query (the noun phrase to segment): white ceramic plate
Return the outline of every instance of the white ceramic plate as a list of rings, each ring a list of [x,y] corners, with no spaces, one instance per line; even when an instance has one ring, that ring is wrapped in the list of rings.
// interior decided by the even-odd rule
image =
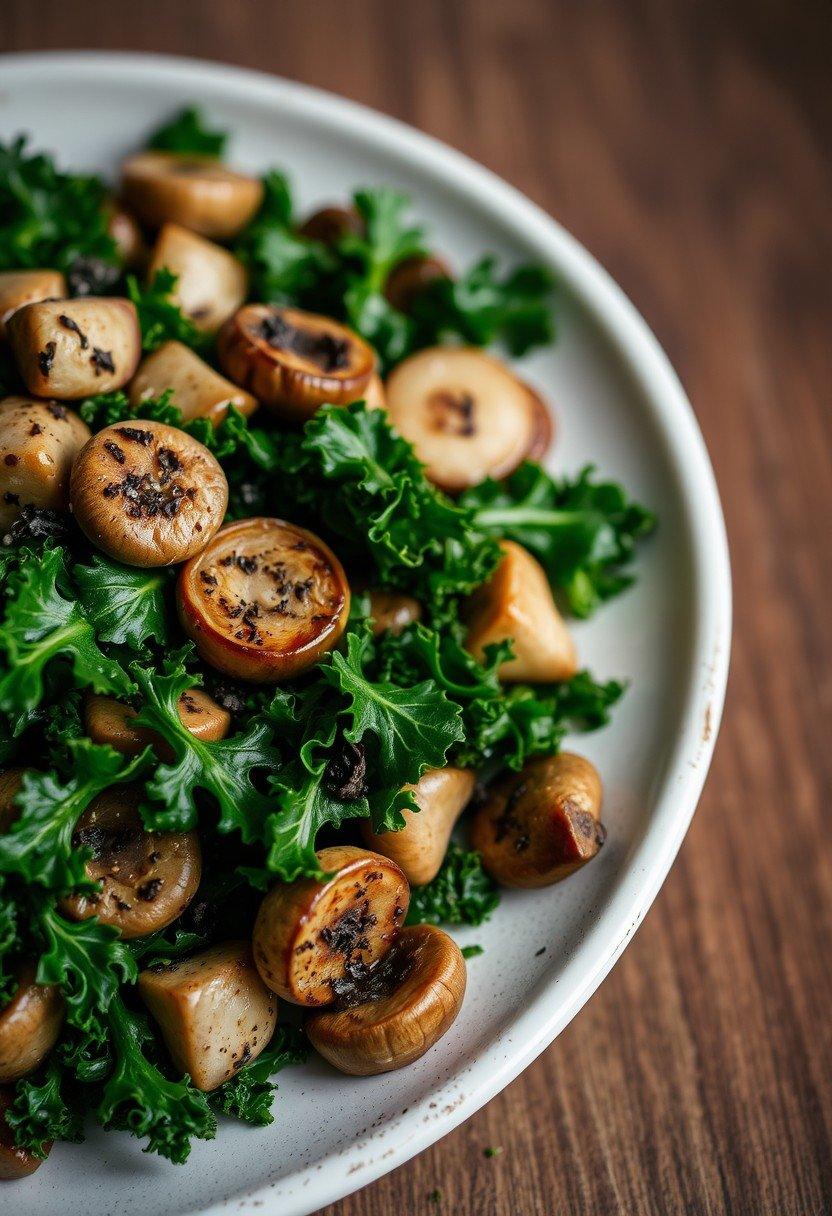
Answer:
[[[345,197],[355,185],[387,181],[412,193],[417,213],[429,220],[438,246],[461,266],[485,251],[542,261],[555,271],[564,287],[558,343],[524,362],[524,371],[555,405],[559,431],[552,467],[568,472],[591,460],[660,513],[660,531],[642,550],[637,587],[575,629],[582,660],[600,676],[633,679],[607,730],[581,738],[578,745],[598,766],[605,782],[608,843],[593,864],[553,889],[508,894],[490,925],[457,934],[460,943],[480,942],[486,952],[469,963],[469,988],[460,1018],[442,1042],[412,1068],[376,1079],[341,1077],[318,1060],[282,1075],[273,1126],[259,1131],[226,1123],[213,1143],[196,1145],[187,1166],[177,1168],[145,1155],[129,1136],[93,1131],[85,1147],[59,1146],[33,1179],[3,1191],[20,1216],[85,1212],[85,1216],[269,1211],[284,1216],[309,1212],[375,1179],[443,1136],[502,1089],[549,1044],[594,991],[632,936],[669,870],[695,807],[709,764],[723,701],[730,641],[730,579],[724,527],[711,467],[688,401],[659,346],[629,301],[581,246],[520,194],[463,156],[407,127],[341,99],[259,74],[177,59],[124,55],[62,54],[0,57],[0,138],[25,129],[70,167],[114,173],[123,154],[176,107],[193,100],[234,133],[231,159],[250,169],[287,166],[303,206]]]

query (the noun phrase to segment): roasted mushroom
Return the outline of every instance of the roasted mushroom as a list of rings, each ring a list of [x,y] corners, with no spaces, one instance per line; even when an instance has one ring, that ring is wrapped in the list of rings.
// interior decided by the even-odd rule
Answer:
[[[123,166],[123,195],[144,223],[155,228],[170,221],[205,236],[221,240],[230,240],[252,219],[262,200],[264,187],[259,179],[234,172],[212,158],[168,152],[147,151],[132,157]]]
[[[384,856],[351,846],[335,846],[318,851],[317,858],[324,877],[299,879],[291,883],[277,883],[263,899],[253,931],[254,958],[261,976],[268,987],[286,1000],[304,1006],[324,1006],[355,986],[388,951],[405,919],[409,901],[409,886],[400,868]]]
[[[330,246],[336,245],[345,235],[363,235],[365,230],[364,220],[355,209],[336,206],[326,206],[316,211],[308,217],[299,230],[300,235]]]
[[[134,720],[138,711],[111,697],[90,693],[85,700],[84,717],[87,734],[96,743],[109,745],[122,754],[129,756],[137,755],[148,745],[152,746],[161,760],[168,762],[173,759],[173,751],[163,738],[151,729],[135,725]],[[218,741],[228,734],[231,721],[230,714],[205,692],[196,687],[180,695],[177,707],[180,719],[185,727],[197,738],[204,741]]]
[[[158,270],[167,269],[178,278],[170,297],[199,330],[209,333],[216,331],[242,304],[247,294],[247,274],[241,262],[225,249],[173,223],[167,223],[160,231],[153,249],[147,271],[148,281],[152,282]]]
[[[375,368],[375,356],[371,348],[358,334],[330,318],[294,309],[262,304],[248,304],[228,320],[218,336],[218,353],[222,368],[234,382],[241,385],[280,416],[291,421],[305,422],[323,403],[346,404],[363,398],[369,387]]]
[[[481,853],[484,867],[499,882],[505,886],[531,888],[550,885],[566,877],[596,855],[605,838],[605,831],[599,819],[602,799],[602,787],[598,772],[587,759],[571,753],[563,752],[551,757],[537,757],[527,762],[522,771],[508,774],[494,785],[473,819],[471,833],[472,846]]]
[[[362,838],[367,847],[387,856],[399,866],[411,885],[422,885],[431,881],[438,873],[445,855],[453,828],[473,793],[475,778],[473,772],[453,767],[428,769],[415,785],[404,788],[411,789],[420,811],[403,810],[405,825],[400,831],[375,832],[369,819],[361,819]]]
[[[115,202],[111,202],[106,205],[107,231],[115,243],[118,255],[124,268],[132,270],[142,268],[147,261],[148,251],[141,228],[133,214]]]
[[[466,987],[466,964],[459,948],[443,930],[427,924],[404,928],[386,957],[332,1007],[311,1012],[305,1019],[305,1032],[318,1052],[339,1070],[350,1075],[374,1075],[403,1067],[421,1057],[446,1033],[460,1012]]]
[[[58,403],[34,401],[25,397],[10,397],[0,402],[0,529],[6,529],[23,508],[30,505],[53,510],[64,510],[68,508],[70,476],[75,457],[90,437],[89,428],[76,413]]]
[[[576,674],[578,667],[575,646],[555,603],[545,572],[529,552],[515,542],[504,541],[500,544],[504,557],[491,579],[474,593],[467,610],[468,630],[466,648],[481,660],[487,645],[511,639],[515,656],[500,666],[499,675],[502,681],[547,682],[567,680]]]
[[[212,947],[190,958],[142,971],[138,980],[139,994],[158,1023],[172,1059],[177,1068],[188,1074],[196,1088],[205,1091],[213,1090],[261,1054],[273,1034],[277,1017],[277,998],[263,983],[254,964],[250,943],[243,941],[230,941]]]
[[[47,300],[26,305],[13,313],[7,324],[7,332],[17,366],[28,391],[37,396],[65,400],[81,399],[121,388],[134,374],[140,357],[141,337],[135,305],[126,299],[90,296],[71,300]]]
[[[209,450],[185,432],[155,421],[138,420],[133,424],[114,424],[96,433],[79,453],[73,467],[70,488],[71,506],[79,525],[91,542],[120,562],[139,567],[167,566],[184,561],[203,548],[220,526],[227,506],[228,488],[224,472]]]
[[[350,593],[342,565],[326,544],[312,533],[284,521],[267,518],[252,518],[225,525],[207,547],[181,570],[177,591],[179,618],[203,659],[217,669],[236,678],[260,682],[286,679],[309,667],[336,644],[344,630],[349,613]]]
[[[378,636],[388,632],[397,637],[411,624],[421,619],[422,612],[421,605],[412,597],[404,594],[383,589],[372,589],[369,593],[373,635]]]
[[[0,1009],[0,1083],[13,1082],[38,1068],[49,1054],[58,1038],[64,1015],[64,1001],[60,989],[55,986],[36,983],[36,966],[28,961],[17,970],[17,989],[7,1004]]]
[[[387,408],[391,424],[414,445],[417,457],[426,465],[426,475],[438,486],[453,494],[489,478],[504,478],[535,450],[539,450],[540,420],[532,393],[500,361],[476,349],[434,346],[409,357],[396,367],[386,381]]]
[[[52,1147],[52,1141],[45,1141],[42,1147],[43,1157],[36,1156],[31,1151],[18,1147],[15,1143],[14,1135],[6,1120],[6,1114],[14,1101],[16,1093],[12,1087],[0,1087],[0,1181],[15,1181],[33,1174],[40,1166]]]
[[[85,867],[89,881],[102,884],[97,893],[73,893],[61,898],[59,907],[70,919],[83,920],[95,915],[99,922],[115,926],[126,939],[141,937],[160,930],[179,917],[196,893],[201,873],[201,852],[196,832],[150,832],[144,828],[139,808],[144,800],[143,786],[110,787],[96,797],[78,821],[73,836],[73,848],[92,851]]]
[[[451,272],[446,262],[436,255],[415,254],[399,262],[390,273],[385,284],[384,293],[389,303],[395,308],[405,313],[409,313],[415,301],[435,281],[451,279]]]
[[[6,271],[0,273],[0,340],[6,335],[6,324],[13,313],[24,305],[49,299],[61,299],[67,295],[66,280],[60,271],[45,269]]]
[[[224,378],[184,344],[172,340],[166,342],[143,360],[129,386],[128,393],[131,406],[136,409],[148,398],[159,398],[167,390],[172,391],[172,402],[180,410],[183,421],[187,422],[200,417],[206,417],[216,426],[226,417],[229,407],[233,406],[245,416],[252,414],[258,405],[256,398]]]

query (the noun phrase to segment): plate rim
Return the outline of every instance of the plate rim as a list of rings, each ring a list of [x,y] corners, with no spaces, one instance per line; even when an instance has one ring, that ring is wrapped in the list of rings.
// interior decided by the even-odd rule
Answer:
[[[650,415],[662,435],[688,529],[694,592],[689,662],[681,722],[661,778],[651,819],[616,881],[599,916],[562,972],[539,981],[536,998],[465,1068],[469,1083],[465,1095],[452,1107],[429,1119],[429,1103],[447,1081],[438,1077],[426,1096],[363,1139],[356,1137],[349,1146],[278,1181],[225,1195],[206,1205],[176,1210],[202,1216],[222,1216],[233,1198],[237,1211],[250,1216],[280,1200],[282,1216],[303,1216],[352,1193],[412,1158],[461,1124],[510,1083],[559,1035],[606,977],[645,916],[669,872],[695,810],[708,771],[722,715],[730,656],[732,604],[730,566],[725,526],[712,466],[690,402],[664,351],[637,309],[600,263],[550,215],[499,176],[447,144],[403,122],[350,99],[269,73],[196,58],[135,52],[57,50],[0,54],[0,89],[15,76],[46,70],[67,80],[95,77],[152,86],[153,78],[174,77],[185,101],[190,87],[292,113],[354,135],[358,124],[362,141],[399,157],[405,147],[413,169],[450,184],[556,264],[559,276],[601,328],[637,386]],[[484,1075],[484,1064],[498,1043],[508,1039],[517,1041],[498,1067]],[[554,999],[556,986],[572,987],[566,1000]],[[539,1011],[549,1005],[554,1010],[542,1018]]]

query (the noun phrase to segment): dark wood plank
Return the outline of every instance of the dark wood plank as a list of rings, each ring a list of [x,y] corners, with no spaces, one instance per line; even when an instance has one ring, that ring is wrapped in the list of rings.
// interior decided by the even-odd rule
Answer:
[[[614,273],[654,326],[690,392],[715,461],[731,537],[737,600],[732,676],[724,727],[702,805],[676,867],[639,935],[601,991],[544,1056],[479,1115],[415,1161],[328,1211],[326,1216],[371,1216],[438,1211],[470,1216],[594,1213],[825,1213],[832,1210],[832,864],[826,806],[832,787],[832,647],[830,643],[832,470],[832,90],[829,86],[832,10],[825,0],[699,0],[584,0],[417,0],[319,0],[310,4],[153,0],[133,7],[94,0],[5,0],[0,28],[3,49],[73,46],[163,50],[235,61],[315,83],[382,108],[452,142],[507,177],[561,219]],[[492,1160],[482,1154],[489,1144],[504,1150]]]

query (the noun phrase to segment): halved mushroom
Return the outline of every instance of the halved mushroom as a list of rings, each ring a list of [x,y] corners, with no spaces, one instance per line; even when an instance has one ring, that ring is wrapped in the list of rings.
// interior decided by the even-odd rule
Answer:
[[[427,924],[404,928],[386,958],[335,1008],[318,1010],[306,1015],[305,1032],[320,1054],[342,1072],[352,1075],[375,1075],[408,1065],[426,1053],[448,1031],[461,1009],[467,981],[466,963],[456,943],[441,929]]]
[[[259,406],[256,398],[220,375],[184,344],[172,340],[166,342],[143,360],[129,386],[128,394],[131,406],[136,410],[146,398],[159,398],[166,390],[171,390],[173,403],[180,411],[185,422],[205,416],[216,426],[223,420],[232,406],[248,417]]]
[[[162,737],[149,728],[134,725],[137,710],[111,697],[91,693],[86,696],[84,711],[85,726],[88,736],[96,743],[109,745],[122,754],[129,756],[137,755],[148,745],[152,746],[161,760],[168,762],[174,758],[172,750]],[[230,728],[231,715],[202,689],[194,688],[180,695],[177,707],[180,720],[193,735],[203,741],[217,741],[226,737]]]
[[[205,1091],[213,1090],[261,1054],[273,1034],[277,1017],[277,998],[264,984],[255,966],[250,945],[247,941],[228,941],[214,946],[190,958],[141,971],[138,981],[139,993],[159,1025],[170,1055],[177,1068],[188,1074],[196,1088]]]
[[[57,403],[34,401],[25,397],[9,397],[0,402],[0,529],[6,529],[26,505],[55,510],[68,509],[70,476],[75,457],[90,437],[90,430],[77,414]]]
[[[6,1114],[15,1099],[15,1090],[11,1087],[0,1087],[0,1181],[15,1181],[31,1175],[37,1170],[52,1147],[52,1141],[45,1141],[42,1147],[44,1157],[35,1156],[31,1151],[19,1147],[15,1144],[14,1135],[6,1120]]]
[[[70,502],[78,524],[92,543],[119,561],[138,567],[168,566],[184,561],[203,548],[221,525],[228,501],[228,485],[221,466],[207,448],[185,432],[155,421],[137,420],[135,424],[114,424],[96,433],[78,454],[73,467],[70,486]]]
[[[578,667],[575,647],[566,625],[557,607],[544,570],[531,554],[513,541],[501,541],[500,546],[504,557],[491,579],[473,594],[467,611],[468,629],[466,648],[479,659],[483,659],[485,647],[511,638],[515,657],[500,666],[500,680],[511,682],[549,682],[567,680],[576,674]]]
[[[435,255],[416,254],[399,262],[390,273],[385,284],[384,293],[389,303],[395,308],[405,313],[410,311],[415,300],[434,282],[452,277],[448,264],[441,258]]]
[[[60,987],[36,983],[36,966],[27,961],[19,968],[16,976],[17,990],[5,1006],[0,1009],[0,1082],[7,1083],[15,1081],[38,1068],[50,1053],[57,1040],[64,1017],[64,1002]]]
[[[341,638],[349,614],[350,591],[342,565],[326,544],[309,531],[278,519],[251,518],[226,525],[203,551],[183,568],[178,579],[177,598],[180,622],[205,662],[235,678],[263,682],[289,678],[311,666]]]
[[[320,850],[316,856],[325,878],[307,878],[275,885],[263,899],[253,931],[254,958],[262,979],[270,989],[288,1001],[305,1006],[325,1006],[358,983],[389,950],[405,919],[409,901],[409,888],[403,872],[386,857],[351,846],[336,846]]]
[[[422,885],[431,881],[440,869],[453,828],[471,797],[476,782],[473,772],[453,767],[427,770],[415,785],[404,787],[412,791],[420,811],[403,810],[405,825],[400,831],[374,832],[370,819],[362,819],[360,823],[363,841],[368,847],[390,858],[400,867],[411,885]]]
[[[421,605],[413,597],[400,593],[383,589],[372,589],[369,593],[373,636],[379,636],[387,632],[397,637],[411,624],[421,619],[422,612]]]
[[[262,200],[264,188],[260,179],[234,172],[211,157],[152,151],[141,153],[128,159],[123,166],[123,194],[143,222],[153,228],[172,222],[205,236],[222,240],[230,240],[252,219]]]
[[[115,926],[126,939],[138,938],[160,930],[179,917],[196,893],[201,873],[201,852],[196,832],[149,832],[144,827],[139,809],[144,799],[144,788],[138,785],[109,788],[95,798],[79,819],[73,835],[73,848],[92,850],[84,869],[90,881],[102,883],[100,891],[93,893],[71,893],[60,900],[59,907],[71,919],[84,920],[95,915],[101,923]]]
[[[0,339],[6,336],[6,324],[14,312],[25,305],[45,300],[65,297],[67,293],[66,280],[60,271],[45,269],[7,271],[0,273]]]
[[[114,201],[107,203],[105,209],[107,217],[107,232],[115,243],[118,255],[125,269],[137,269],[143,266],[147,259],[148,251],[142,230],[134,215],[125,208]]]
[[[72,300],[47,300],[26,305],[13,313],[7,324],[7,333],[20,374],[29,392],[40,397],[75,400],[119,389],[134,375],[140,356],[141,337],[135,305],[126,299],[91,296]]]
[[[171,298],[200,331],[213,333],[241,306],[247,294],[247,275],[242,263],[227,250],[173,223],[166,223],[159,233],[151,255],[147,273],[148,281],[152,282],[158,270],[167,269],[178,277]]]
[[[353,207],[327,206],[312,213],[298,230],[301,235],[329,246],[335,245],[346,235],[364,235],[365,225],[359,213]]]
[[[530,391],[500,361],[476,349],[435,346],[408,357],[393,370],[386,383],[387,407],[390,421],[414,446],[418,458],[426,465],[426,476],[444,490],[454,494],[489,477],[504,478],[529,456],[539,438],[540,420]]]
[[[602,787],[598,772],[588,759],[563,751],[555,756],[535,758],[527,762],[521,772],[510,773],[494,785],[472,821],[471,844],[481,853],[484,867],[501,884],[512,887],[532,888],[550,885],[566,877],[596,855],[606,835],[599,818],[602,800]]]
[[[375,356],[372,349],[359,335],[333,319],[297,309],[250,303],[226,322],[218,337],[218,353],[221,366],[230,378],[250,391],[267,406],[288,420],[304,422],[324,403],[345,404],[362,398],[368,390],[375,367]]]

